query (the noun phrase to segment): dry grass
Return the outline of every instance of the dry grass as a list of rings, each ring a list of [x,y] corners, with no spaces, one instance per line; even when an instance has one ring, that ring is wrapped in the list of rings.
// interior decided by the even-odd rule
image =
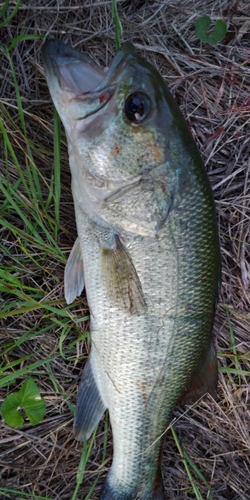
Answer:
[[[250,364],[250,245],[249,231],[250,211],[250,86],[249,45],[250,13],[249,0],[169,0],[161,1],[125,0],[119,2],[119,10],[124,31],[123,38],[132,40],[141,53],[154,64],[165,78],[188,121],[203,156],[214,192],[218,216],[222,258],[222,289],[214,325],[220,369],[220,376],[217,403],[211,400],[199,402],[185,412],[177,410],[175,428],[183,449],[198,471],[198,475],[190,466],[202,499],[227,500],[250,500],[249,384]],[[82,448],[72,437],[72,415],[68,403],[74,403],[83,361],[88,351],[87,336],[81,340],[82,332],[88,332],[88,323],[80,320],[87,315],[87,304],[82,298],[65,311],[63,297],[63,268],[76,234],[65,139],[62,134],[61,160],[62,182],[58,244],[61,251],[46,251],[31,239],[25,246],[19,232],[14,234],[8,224],[25,231],[25,224],[14,210],[5,210],[0,215],[6,222],[1,225],[2,266],[10,268],[20,275],[25,285],[34,287],[43,294],[38,300],[57,307],[65,316],[43,309],[32,309],[22,314],[7,315],[0,320],[0,341],[4,352],[2,366],[7,366],[4,376],[26,366],[24,356],[30,355],[29,363],[42,362],[33,372],[47,403],[46,417],[38,426],[32,427],[27,423],[16,431],[1,423],[0,442],[1,487],[21,491],[2,498],[34,498],[38,495],[55,500],[72,499]],[[22,33],[46,35],[59,38],[86,52],[102,66],[108,66],[114,55],[114,26],[111,16],[111,0],[77,2],[33,1],[24,0],[14,18],[1,31],[1,43],[7,43]],[[23,105],[27,133],[42,188],[42,200],[47,200],[50,191],[53,156],[53,109],[42,69],[41,54],[41,40],[26,40],[18,43],[11,53]],[[0,76],[0,113],[21,168],[27,165],[27,140],[22,132],[11,68],[7,56],[2,54]],[[84,499],[97,478],[99,482],[90,498],[97,499],[105,475],[111,463],[112,451],[110,430],[106,438],[104,420],[100,425],[87,462],[85,475],[77,497]],[[178,500],[195,498],[194,493],[172,435],[168,431],[164,448],[163,469],[168,498]],[[227,38],[216,46],[202,44],[195,38],[194,21],[201,15],[210,15],[213,19],[224,18],[228,24]],[[12,185],[19,179],[19,173],[13,159],[9,158],[8,169],[3,154],[0,170]],[[53,223],[56,202],[53,197],[47,207],[41,208],[49,231],[56,235]],[[17,390],[24,378],[20,376],[14,385],[4,387],[1,392],[1,401],[9,390]],[[5,293],[0,300],[2,307],[11,303],[13,295]],[[103,442],[107,447],[106,460],[103,453]],[[20,184],[20,196],[26,196]],[[53,246],[47,237],[43,236],[49,246]],[[17,297],[15,307],[21,307]],[[59,339],[63,343],[60,354]],[[1,204],[6,202],[1,194]]]

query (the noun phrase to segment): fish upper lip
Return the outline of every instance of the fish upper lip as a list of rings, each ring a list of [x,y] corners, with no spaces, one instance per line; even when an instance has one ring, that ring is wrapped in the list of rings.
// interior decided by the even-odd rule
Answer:
[[[55,76],[62,89],[70,92],[75,96],[92,91],[99,86],[106,74],[92,61],[83,53],[56,39],[49,39],[44,43],[42,50],[42,55],[46,73],[49,78]]]
[[[81,55],[81,52],[79,52],[74,49],[70,46],[56,39],[48,39],[44,44],[42,50],[43,59],[46,66],[49,66],[51,62],[53,62],[59,57],[63,57],[63,58],[67,57],[68,54],[71,59],[73,53],[77,61]],[[76,58],[76,54],[77,52],[77,56]]]
[[[112,80],[126,63],[128,59],[132,57],[135,50],[134,46],[130,42],[126,42],[116,54],[107,73],[106,73],[85,54],[56,39],[49,39],[44,44],[42,50],[43,60],[46,72],[49,76],[53,74],[57,79],[62,88],[71,92],[77,98],[81,98],[82,94],[87,94],[93,92],[101,92],[110,87],[116,87]],[[84,72],[79,70],[79,77],[77,74],[78,66],[85,64]],[[69,68],[70,64],[73,67]]]

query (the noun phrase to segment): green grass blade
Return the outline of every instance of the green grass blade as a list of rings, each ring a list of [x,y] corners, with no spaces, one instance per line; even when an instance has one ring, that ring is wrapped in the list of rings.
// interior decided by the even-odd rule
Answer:
[[[83,442],[83,448],[79,464],[78,472],[76,476],[76,485],[71,500],[76,500],[78,492],[84,478],[84,474],[89,456],[94,443],[95,438],[97,430],[97,428],[96,428],[92,435],[88,446],[86,441]]]
[[[10,192],[4,187],[3,183],[0,183],[0,188],[5,196],[6,200],[10,203],[9,204],[14,210],[18,215],[25,225],[30,232],[30,234],[39,239],[40,237],[35,228],[35,227],[29,220],[25,214],[20,208],[17,204],[13,196],[13,190],[11,186],[10,187]],[[5,221],[0,221],[0,223],[5,224]]]
[[[3,496],[3,500],[5,499],[7,500],[8,498],[12,500],[13,500],[13,493],[15,496],[15,500],[55,500],[49,497],[44,497],[39,495],[29,494],[22,491],[17,490],[13,489],[0,487],[0,492]]]
[[[123,30],[118,11],[117,2],[116,0],[112,0],[112,17],[114,20],[116,28],[115,39],[115,47],[117,51],[120,48],[121,44],[121,37]]]
[[[250,376],[250,371],[248,371],[241,369],[232,368],[228,367],[220,366],[219,369],[220,372],[225,373],[236,374],[234,375]]]
[[[24,114],[21,97],[14,67],[10,54],[8,52],[8,58],[12,74],[12,76],[15,88],[16,99],[19,116],[20,121],[22,126],[24,136],[26,140],[27,154],[26,163],[29,182],[31,193],[30,200],[33,204],[33,208],[36,212],[39,201],[42,206],[43,202],[41,188],[38,175],[37,170],[35,166],[32,153],[26,131],[26,127]]]
[[[22,0],[18,0],[15,7],[14,8],[12,12],[9,16],[9,17],[5,19],[5,20],[0,23],[0,27],[4,27],[4,26],[8,25],[11,20],[16,14],[17,13],[20,6]],[[9,4],[9,2],[6,2],[7,6],[7,8],[5,4],[0,12],[0,16],[2,17],[4,15],[8,8]]]
[[[9,6],[10,0],[5,0],[5,1],[2,8],[0,10],[0,18],[2,18],[5,14]],[[1,27],[3,25],[1,24],[0,24]]]
[[[45,359],[43,359],[36,362],[30,364],[10,374],[5,376],[0,379],[0,387],[4,387],[7,386],[12,383],[15,382],[16,379],[25,375],[30,374],[35,370],[40,367],[46,365],[55,359],[59,355],[55,355]],[[1,371],[0,374],[1,376]]]
[[[189,465],[184,455],[180,442],[176,433],[172,425],[171,427],[171,431],[180,455],[183,461],[184,466],[188,477],[192,486],[193,492],[197,500],[203,500],[202,497],[201,493],[194,480],[192,476],[191,471],[189,467]]]
[[[25,34],[25,31],[18,36],[12,39],[11,40],[8,45],[7,50],[7,51],[11,51],[12,50],[16,47],[19,42],[28,41],[30,41],[44,38],[43,35]]]
[[[13,148],[7,132],[5,128],[4,124],[1,118],[0,119],[0,131],[2,132],[4,144],[5,159],[6,171],[6,176],[8,172],[8,164],[9,158],[8,154],[10,154],[12,160],[17,170],[19,177],[19,179],[15,185],[16,189],[21,181],[24,186],[27,193],[29,193],[29,189],[22,171],[19,164],[17,157]],[[1,105],[0,108],[1,113],[3,112],[3,108]],[[1,208],[4,208],[4,204],[3,207]]]
[[[183,455],[185,459],[190,466],[196,474],[200,480],[200,481],[206,485],[208,489],[208,493],[207,500],[213,500],[212,495],[210,490],[211,488],[211,486],[200,471],[196,465],[191,459],[188,455],[184,449],[183,451]]]
[[[33,235],[29,234],[23,230],[18,228],[11,224],[6,220],[0,218],[0,225],[10,230],[16,239],[22,238],[28,242],[32,244],[36,245],[36,247],[42,251],[46,252],[46,256],[44,258],[49,255],[56,257],[61,261],[65,263],[66,262],[66,258],[60,248],[56,243],[51,235],[50,240],[53,246],[49,245],[39,234]],[[0,190],[1,188],[1,181],[0,183]]]

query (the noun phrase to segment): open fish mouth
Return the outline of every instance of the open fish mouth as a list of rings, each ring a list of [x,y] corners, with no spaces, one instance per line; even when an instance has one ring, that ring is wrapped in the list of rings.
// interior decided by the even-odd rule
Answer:
[[[131,56],[131,46],[134,52],[134,46],[128,42],[124,44],[114,59],[112,64],[108,71],[106,72],[100,68],[86,55],[60,41],[53,39],[46,41],[43,47],[43,58],[46,77],[52,97],[59,114],[63,111],[64,106],[70,102],[75,100],[74,113],[74,118],[78,120],[84,119],[102,109],[109,101],[114,94],[117,87],[115,80],[115,76],[120,69],[126,62],[127,58]]]
[[[115,90],[115,85],[105,85],[105,72],[102,70],[84,54],[65,44],[57,40],[52,39],[45,42],[43,49],[43,57],[46,76],[53,99],[58,111],[62,111],[63,106],[73,100],[80,101],[84,101],[84,108],[79,105],[79,116],[75,116],[76,119],[83,119],[96,112],[104,106],[111,98]]]
[[[75,95],[79,95],[91,91],[100,84],[106,74],[96,65],[87,56],[71,47],[57,40],[51,39],[46,41],[43,47],[43,58],[46,69],[50,79],[56,77],[62,89],[66,91],[71,92]]]

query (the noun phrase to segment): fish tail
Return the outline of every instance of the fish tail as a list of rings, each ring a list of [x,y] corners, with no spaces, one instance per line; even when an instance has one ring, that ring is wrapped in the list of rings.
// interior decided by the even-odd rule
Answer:
[[[132,491],[129,491],[123,486],[119,488],[110,482],[108,477],[104,483],[99,500],[165,500],[164,492],[164,488],[162,478],[162,474],[159,466],[156,476],[154,484],[151,489],[137,488]]]
[[[136,498],[136,495],[130,493],[125,491],[124,492],[122,488],[117,488],[113,485],[109,483],[108,479],[104,482],[99,499],[100,500],[132,500]]]
[[[161,447],[158,464],[157,471],[153,488],[153,495],[152,499],[155,500],[163,500],[165,499],[164,490],[163,479],[162,475],[161,464],[162,448]]]
[[[112,487],[112,488],[106,483],[105,483],[100,495],[99,500],[163,500],[165,499],[163,491],[160,491],[156,492],[152,489],[151,491],[147,490],[147,492],[136,493],[127,493],[126,491],[116,490]]]

